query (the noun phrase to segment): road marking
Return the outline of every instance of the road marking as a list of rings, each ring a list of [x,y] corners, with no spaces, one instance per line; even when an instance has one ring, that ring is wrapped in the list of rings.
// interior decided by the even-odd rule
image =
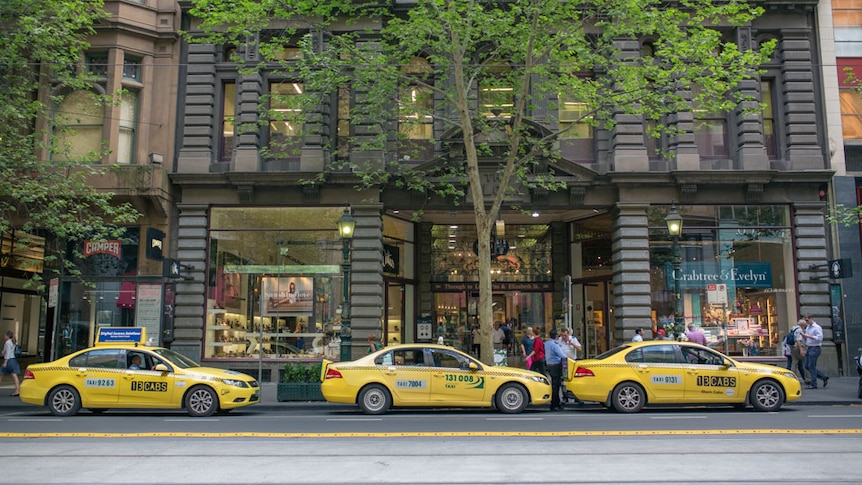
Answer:
[[[696,430],[639,430],[617,431],[550,431],[544,432],[534,431],[512,432],[488,431],[443,432],[365,432],[299,433],[237,432],[145,432],[123,433],[85,432],[27,433],[0,432],[0,439],[5,438],[236,438],[240,437],[251,438],[271,438],[280,439],[299,438],[303,439],[318,438],[375,438],[386,439],[404,437],[421,437],[425,438],[438,437],[450,438],[457,437],[527,437],[531,438],[588,437],[651,436],[750,435],[862,435],[862,428],[855,429],[805,429],[801,430],[781,429],[750,429],[720,430],[716,429]]]
[[[357,421],[361,422],[368,421],[382,421],[382,418],[327,418],[326,421],[333,421],[337,422],[344,421]]]
[[[541,421],[545,418],[537,417],[533,418],[529,417],[521,417],[519,418],[486,418],[486,421],[508,421],[506,422],[513,421]]]
[[[10,418],[6,421],[17,422],[59,422],[64,420],[61,418]]]
[[[217,418],[206,419],[208,418],[167,418],[162,421],[169,422],[196,422],[194,423],[201,422],[218,422],[221,420]]]
[[[704,419],[708,417],[704,415],[675,415],[673,416],[650,416],[649,419],[662,420],[668,420],[689,419]]]
[[[862,418],[862,415],[855,414],[857,415],[809,415],[806,417],[813,418]]]

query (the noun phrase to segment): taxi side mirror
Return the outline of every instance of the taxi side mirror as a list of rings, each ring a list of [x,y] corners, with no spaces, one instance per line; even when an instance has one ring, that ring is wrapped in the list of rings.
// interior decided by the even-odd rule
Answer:
[[[470,361],[468,365],[468,370],[473,371],[477,371],[479,370],[479,366],[474,362]]]
[[[731,361],[727,359],[723,359],[722,363],[722,367],[727,368],[733,367]]]
[[[163,363],[159,363],[153,367],[153,370],[158,371],[164,372],[168,372],[169,371],[168,367],[164,364]]]

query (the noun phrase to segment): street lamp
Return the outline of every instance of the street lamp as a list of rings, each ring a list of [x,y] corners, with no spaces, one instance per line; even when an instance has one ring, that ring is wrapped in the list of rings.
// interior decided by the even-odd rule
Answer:
[[[342,362],[351,360],[351,340],[350,317],[349,285],[350,257],[351,241],[353,237],[356,223],[356,219],[350,214],[350,209],[348,205],[344,210],[343,214],[337,224],[338,233],[342,241],[343,260],[342,264],[343,280],[343,299],[341,317],[341,354],[340,359]]]
[[[683,315],[679,273],[681,262],[679,244],[679,239],[682,233],[683,222],[683,218],[677,211],[674,203],[665,219],[669,235],[671,236],[673,257],[672,264],[673,269],[674,295],[675,302],[674,315],[674,331],[677,336],[683,332]]]

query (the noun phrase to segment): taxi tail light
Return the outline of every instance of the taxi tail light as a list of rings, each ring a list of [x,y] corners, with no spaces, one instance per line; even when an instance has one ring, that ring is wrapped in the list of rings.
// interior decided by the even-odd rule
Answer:
[[[339,379],[344,377],[342,375],[338,370],[334,369],[330,369],[332,368],[328,369],[325,376],[325,379]]]
[[[32,379],[35,379],[35,375],[28,369],[27,371],[26,369],[23,377],[24,380]]]
[[[582,367],[578,367],[574,373],[573,377],[595,377],[594,373],[590,370],[586,368]]]

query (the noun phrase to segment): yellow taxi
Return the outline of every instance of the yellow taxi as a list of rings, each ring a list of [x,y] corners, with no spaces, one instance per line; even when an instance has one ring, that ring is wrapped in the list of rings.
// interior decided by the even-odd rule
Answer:
[[[145,346],[146,338],[145,329],[128,327],[101,328],[95,346],[47,363],[32,364],[27,367],[20,388],[21,402],[47,407],[54,416],[73,416],[83,407],[97,414],[111,408],[184,409],[192,416],[207,416],[258,403],[260,399],[260,386],[253,377],[234,371],[203,367],[189,358],[167,348]]]
[[[519,413],[529,405],[542,405],[550,402],[551,386],[546,376],[526,370],[501,366],[489,366],[462,352],[448,346],[429,344],[403,344],[390,346],[354,361],[337,363],[324,360],[321,372],[321,391],[327,401],[341,403],[357,403],[365,414],[383,414],[391,407],[495,407],[503,413]]]
[[[623,413],[639,412],[646,404],[729,404],[741,407],[749,405],[760,411],[777,411],[785,402],[799,399],[802,394],[800,382],[794,373],[781,367],[736,361],[712,349],[695,343],[658,340],[623,344],[589,360],[570,361],[565,385],[579,400],[597,402]]]

